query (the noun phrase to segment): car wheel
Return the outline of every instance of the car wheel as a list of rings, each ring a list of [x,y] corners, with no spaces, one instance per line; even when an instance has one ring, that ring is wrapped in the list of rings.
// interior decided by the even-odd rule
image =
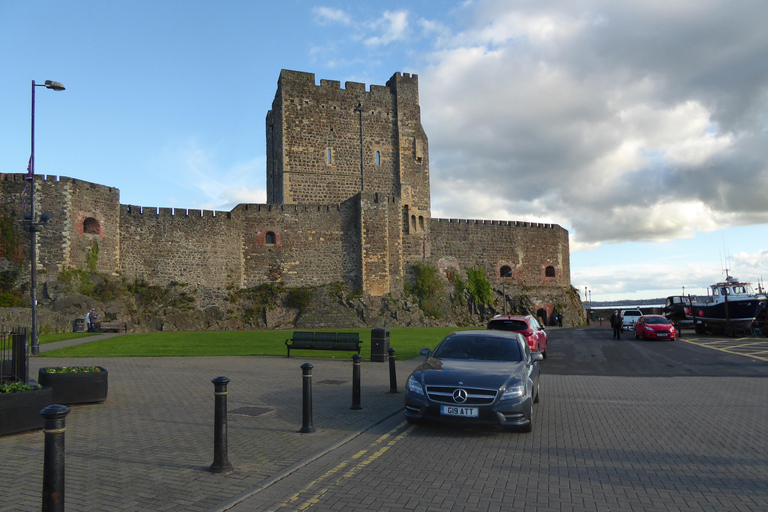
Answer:
[[[635,339],[639,339],[639,335],[638,335],[637,331],[634,332],[635,338]]]
[[[533,403],[539,403],[540,397],[540,386],[538,382],[537,383]]]
[[[547,350],[544,350],[542,353],[543,358],[546,359],[547,357]]]
[[[519,428],[519,432],[526,433],[531,433],[533,430],[533,424],[532,420],[527,424],[520,427]]]

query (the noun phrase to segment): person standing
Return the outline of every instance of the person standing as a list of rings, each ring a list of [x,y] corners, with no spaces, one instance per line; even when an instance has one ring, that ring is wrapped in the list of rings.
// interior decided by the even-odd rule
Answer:
[[[611,327],[613,328],[613,340],[620,340],[622,327],[621,324],[621,319],[618,310],[615,310],[610,318]]]
[[[89,312],[86,314],[85,319],[87,330],[87,332],[95,332],[95,328],[94,323],[97,316],[94,308],[91,308]]]

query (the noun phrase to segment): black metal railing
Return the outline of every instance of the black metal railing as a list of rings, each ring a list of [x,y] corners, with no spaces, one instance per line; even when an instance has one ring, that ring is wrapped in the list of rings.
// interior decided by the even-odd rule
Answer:
[[[28,382],[29,378],[29,358],[28,329],[19,327],[10,330],[6,328],[0,327],[0,383],[24,382]]]

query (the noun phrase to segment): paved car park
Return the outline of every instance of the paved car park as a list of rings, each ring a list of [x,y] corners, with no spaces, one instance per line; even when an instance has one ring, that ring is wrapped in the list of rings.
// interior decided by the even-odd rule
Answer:
[[[363,363],[362,411],[351,410],[351,361],[295,358],[117,358],[93,362],[110,369],[110,396],[104,404],[73,407],[67,422],[67,510],[237,510],[371,510],[466,511],[523,510],[550,511],[725,510],[768,510],[768,459],[764,452],[768,419],[768,366],[764,361],[685,342],[612,341],[609,328],[550,330],[549,358],[542,363],[541,402],[534,407],[534,433],[509,433],[496,428],[422,425],[409,426],[402,419],[403,394],[389,394],[387,364]],[[39,510],[42,473],[43,433],[37,432],[0,438],[0,511]],[[229,458],[236,470],[228,475],[213,475],[206,470],[213,458],[213,387],[210,380],[219,374],[229,376]],[[300,364],[314,363],[314,434],[297,434],[301,425]],[[404,378],[419,360],[397,363],[401,392]],[[52,360],[33,359],[33,371]],[[57,360],[57,364],[77,364],[85,361]]]

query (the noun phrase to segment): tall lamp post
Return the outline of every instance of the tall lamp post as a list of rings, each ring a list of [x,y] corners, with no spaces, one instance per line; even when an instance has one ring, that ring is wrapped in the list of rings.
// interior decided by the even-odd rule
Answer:
[[[37,260],[36,247],[37,239],[36,232],[50,221],[52,214],[47,212],[42,214],[39,220],[36,216],[35,212],[34,193],[35,139],[35,87],[43,87],[57,91],[62,91],[66,88],[59,82],[47,80],[42,84],[38,84],[32,79],[31,96],[31,152],[27,179],[30,183],[29,189],[30,213],[24,215],[23,224],[27,226],[30,236],[31,287],[30,294],[32,322],[30,340],[30,351],[32,355],[39,355],[39,349],[36,312]]]
[[[589,320],[591,305],[589,299],[588,287],[586,285],[585,287],[585,293],[586,311],[586,318],[587,324],[589,327],[590,320]]]

